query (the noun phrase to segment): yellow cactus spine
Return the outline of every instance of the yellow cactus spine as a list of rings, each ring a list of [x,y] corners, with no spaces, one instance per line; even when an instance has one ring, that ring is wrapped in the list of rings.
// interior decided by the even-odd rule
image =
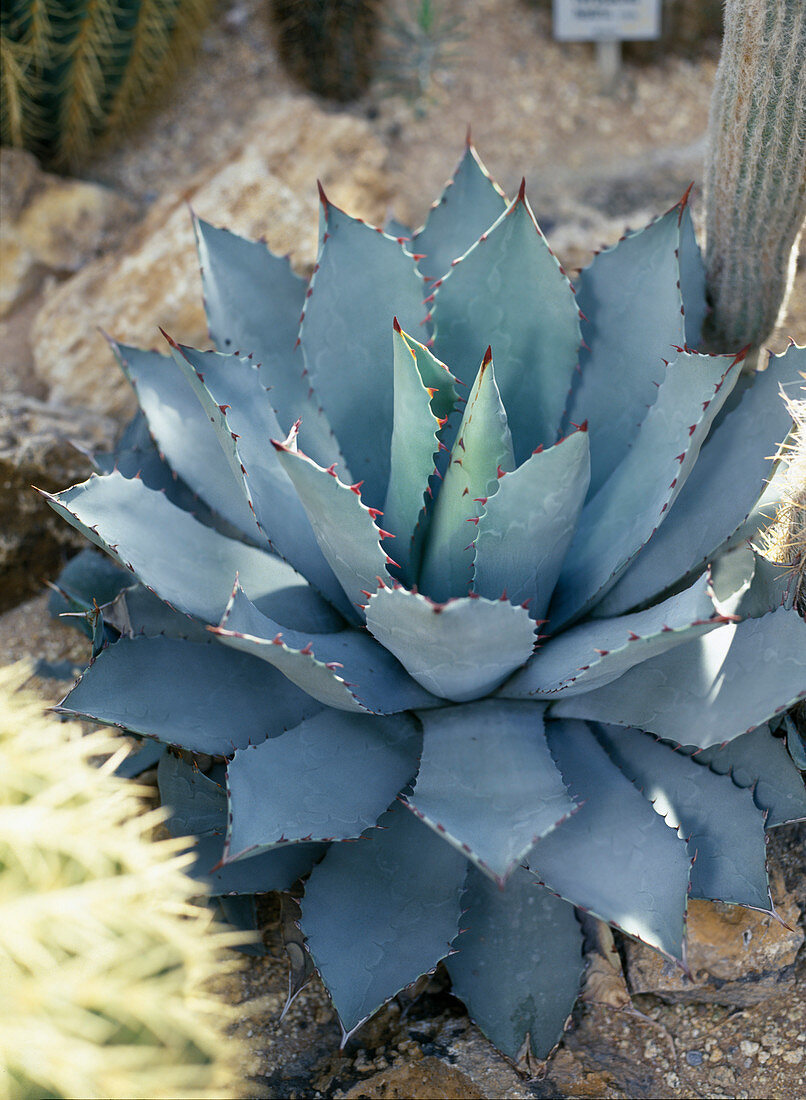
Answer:
[[[785,400],[793,420],[793,429],[783,448],[783,457],[787,465],[783,480],[782,502],[771,526],[765,534],[763,548],[765,554],[773,561],[791,566],[795,605],[802,616],[806,619],[806,390],[802,390],[804,396],[800,399],[789,397]]]
[[[234,1011],[208,991],[208,981],[237,965],[227,947],[245,937],[216,928],[209,910],[191,902],[201,888],[183,872],[191,857],[180,854],[184,841],[152,839],[153,827],[165,817],[162,810],[143,812],[144,790],[111,774],[121,757],[120,742],[102,731],[87,736],[42,714],[40,702],[20,688],[28,674],[22,666],[0,669],[0,983],[0,1099],[31,1100],[40,1097],[215,1097],[239,1095],[241,1047],[224,1033]],[[91,761],[114,754],[101,768]]]

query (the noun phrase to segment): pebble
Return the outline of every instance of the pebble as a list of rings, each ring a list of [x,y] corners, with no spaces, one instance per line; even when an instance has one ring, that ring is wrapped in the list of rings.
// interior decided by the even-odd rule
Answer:
[[[747,1057],[752,1057],[759,1051],[760,1045],[758,1042],[746,1040],[741,1040],[740,1047],[741,1053]]]
[[[783,1054],[783,1060],[789,1064],[794,1065],[800,1064],[803,1059],[803,1052],[799,1050],[792,1051],[788,1051]]]
[[[689,1050],[686,1054],[686,1060],[690,1066],[698,1066],[702,1064],[704,1059],[703,1053],[698,1050]]]
[[[719,1047],[715,1047],[711,1052],[709,1056],[709,1061],[713,1063],[718,1063],[722,1061],[724,1056],[723,1053]]]

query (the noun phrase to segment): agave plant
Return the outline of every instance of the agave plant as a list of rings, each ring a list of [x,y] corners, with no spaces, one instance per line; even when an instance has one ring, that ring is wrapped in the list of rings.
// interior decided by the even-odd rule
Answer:
[[[160,759],[162,797],[174,810],[174,829],[199,836],[197,872],[219,896],[283,889],[306,875],[300,927],[347,1036],[399,991],[445,959],[457,995],[496,1046],[514,1058],[525,1044],[542,1057],[556,1044],[578,992],[583,963],[577,906],[683,963],[687,898],[710,898],[772,911],[765,861],[765,828],[806,815],[803,781],[772,726],[806,691],[806,624],[791,607],[788,572],[762,558],[747,542],[760,523],[771,456],[791,425],[778,388],[794,385],[806,364],[806,349],[792,347],[748,380],[737,359],[694,352],[705,310],[703,270],[686,201],[597,256],[573,288],[534,220],[523,189],[508,203],[469,144],[455,174],[421,230],[405,240],[355,220],[321,196],[321,252],[307,287],[283,257],[199,220],[196,227],[210,330],[218,351],[197,351],[168,339],[170,355],[114,346],[143,410],[114,457],[98,458],[100,474],[49,499],[54,508],[129,571],[127,586],[95,616],[95,659],[60,707],[187,751]],[[77,606],[88,606],[93,587],[77,564],[61,585]],[[187,761],[187,752],[214,757],[207,775]]]

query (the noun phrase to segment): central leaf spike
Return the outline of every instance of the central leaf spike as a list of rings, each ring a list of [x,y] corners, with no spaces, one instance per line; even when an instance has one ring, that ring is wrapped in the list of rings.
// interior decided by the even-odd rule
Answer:
[[[570,282],[539,229],[522,185],[517,198],[434,286],[434,351],[448,364],[460,380],[469,385],[478,355],[489,342],[496,350],[496,375],[504,404],[508,411],[517,462],[522,464],[538,444],[549,446],[557,441],[578,358],[581,337],[579,311]]]
[[[394,370],[394,406],[390,477],[384,509],[384,525],[397,537],[392,553],[400,566],[402,580],[409,581],[416,577],[416,563],[421,531],[418,527],[426,496],[430,492],[429,480],[435,472],[435,459],[442,444],[439,437],[457,398],[456,380],[445,365],[435,358],[429,349],[402,331],[396,317],[393,326]]]
[[[481,501],[495,491],[499,471],[511,471],[515,466],[512,441],[506,414],[496,382],[491,350],[488,346],[467,402],[433,514],[425,547],[419,587],[434,600],[443,601],[468,594],[473,560],[472,545],[475,532],[468,525],[477,523],[483,506]]]

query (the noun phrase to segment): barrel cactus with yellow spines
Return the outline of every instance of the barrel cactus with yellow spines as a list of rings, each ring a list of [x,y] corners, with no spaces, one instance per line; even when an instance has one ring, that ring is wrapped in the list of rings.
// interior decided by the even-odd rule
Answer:
[[[151,836],[165,811],[142,812],[145,790],[110,773],[120,758],[120,740],[106,731],[87,735],[43,714],[40,700],[21,688],[30,670],[13,665],[0,672],[0,875],[0,1096],[15,1100],[49,1097],[214,1097],[243,1095],[242,1050],[226,1032],[235,1012],[207,986],[234,966],[229,948],[244,936],[216,928],[209,910],[191,902],[201,889],[184,871],[194,857],[182,853],[186,843],[173,839],[154,841]],[[97,758],[115,756],[99,769]]]
[[[771,910],[764,829],[806,814],[804,783],[773,726],[806,692],[806,624],[793,607],[788,575],[748,544],[765,519],[762,495],[774,451],[791,426],[778,387],[798,384],[806,349],[794,347],[740,385],[740,357],[695,353],[705,309],[704,272],[686,201],[596,256],[573,287],[538,228],[523,187],[507,202],[469,143],[455,174],[419,232],[394,237],[346,214],[322,195],[320,251],[309,284],[265,246],[195,221],[210,332],[218,351],[199,351],[168,339],[167,354],[113,345],[143,409],[114,456],[98,456],[98,475],[48,499],[55,509],[119,564],[128,585],[103,608],[94,660],[60,708],[216,759],[208,775],[165,755],[159,783],[177,827],[202,837],[196,872],[218,892],[257,893],[305,880],[300,927],[348,1036],[388,999],[445,959],[457,995],[496,1046],[514,1059],[527,1043],[540,1058],[556,1044],[578,992],[583,960],[576,906],[682,962],[689,895]],[[66,574],[61,585],[75,606],[91,607],[92,583]]]
[[[135,113],[174,76],[196,45],[212,8],[212,0],[5,0],[0,13],[0,143],[25,148],[56,167],[75,168],[98,138],[126,128]]]

